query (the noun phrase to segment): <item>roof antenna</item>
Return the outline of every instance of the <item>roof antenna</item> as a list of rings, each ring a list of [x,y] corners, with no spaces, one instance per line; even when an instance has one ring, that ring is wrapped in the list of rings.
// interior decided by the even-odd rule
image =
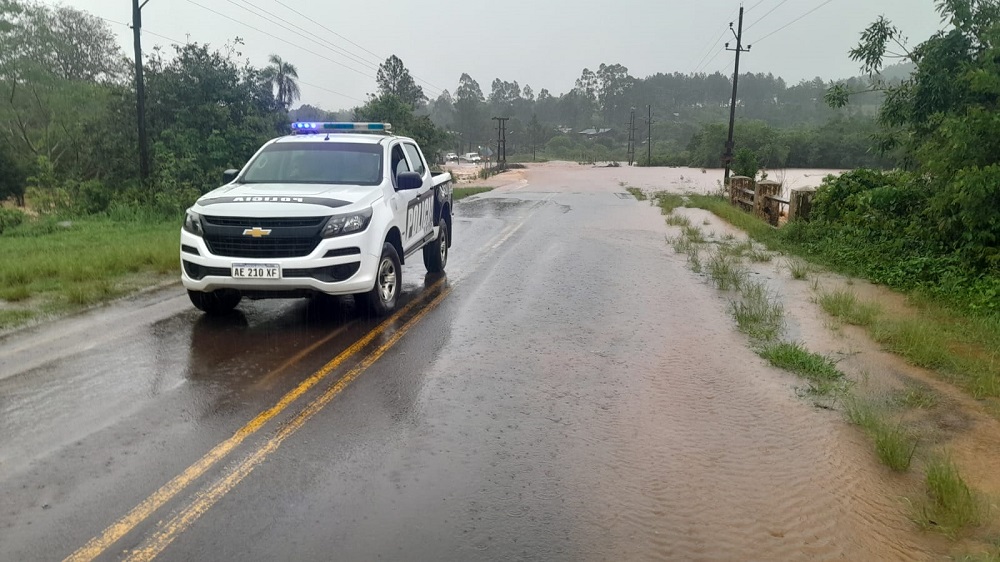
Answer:
[[[324,140],[327,141],[331,140],[330,139],[330,134],[328,131]]]

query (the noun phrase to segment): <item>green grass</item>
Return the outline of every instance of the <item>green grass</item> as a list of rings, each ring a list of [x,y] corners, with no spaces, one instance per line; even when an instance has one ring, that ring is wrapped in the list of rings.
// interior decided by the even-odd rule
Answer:
[[[9,328],[21,325],[31,320],[36,317],[38,313],[32,310],[18,309],[0,309],[0,330]]]
[[[493,187],[457,187],[453,189],[453,200],[457,201],[465,198],[474,195],[491,191]]]
[[[672,214],[667,217],[666,222],[669,226],[686,227],[691,227],[691,222],[687,217],[680,215],[676,215]]]
[[[759,355],[770,362],[773,366],[787,370],[809,381],[811,385],[810,391],[814,394],[823,395],[838,393],[846,389],[846,380],[843,374],[829,358],[809,351],[797,342],[780,342],[767,344],[758,350]]]
[[[839,311],[845,320],[867,327],[873,337],[887,349],[904,357],[913,364],[933,370],[979,399],[987,398],[993,400],[1000,398],[1000,314],[970,313],[958,294],[953,298],[943,298],[936,293],[932,297],[918,290],[909,294],[917,309],[917,318],[887,319],[876,313],[873,305],[859,305],[851,307],[849,302],[827,302],[825,306]],[[756,241],[765,245],[769,250],[796,256],[790,263],[789,270],[795,279],[806,279],[811,273],[811,265],[803,257],[846,274],[863,274],[849,256],[857,254],[856,242],[832,242],[824,247],[811,246],[796,237],[804,231],[800,228],[774,229],[762,221],[732,206],[722,197],[690,194],[684,203],[685,207],[705,209],[746,232]],[[1000,419],[1000,405],[991,402],[985,405],[990,414]],[[889,279],[890,284],[899,285],[898,279],[906,280],[905,276]],[[970,299],[982,301],[982,295]]]
[[[683,234],[688,240],[695,244],[703,244],[707,242],[703,232],[697,227],[688,225],[682,228]]]
[[[647,195],[640,188],[634,187],[627,187],[626,190],[629,193],[639,201],[644,201],[648,199]]]
[[[962,530],[979,526],[988,512],[985,503],[967,484],[952,461],[946,457],[936,457],[929,460],[925,469],[926,498],[917,504],[916,522],[925,529],[941,532],[953,538]]]
[[[738,290],[746,281],[748,277],[748,272],[743,266],[739,259],[717,252],[708,259],[707,268],[710,276],[718,289],[723,290]]]
[[[0,298],[9,303],[18,303],[18,307],[6,310],[0,324],[9,327],[24,323],[39,314],[72,310],[116,297],[137,287],[128,279],[138,276],[152,277],[179,274],[178,244],[180,227],[180,220],[136,221],[116,221],[100,218],[74,219],[68,227],[51,227],[49,222],[23,225],[0,235]]]
[[[885,465],[896,472],[905,472],[910,468],[917,445],[917,441],[902,425],[890,423],[881,408],[871,401],[863,400],[853,397],[845,402],[845,414],[849,422],[860,427],[872,440],[879,460]]]
[[[868,327],[872,326],[881,314],[881,307],[876,303],[861,303],[853,293],[841,290],[826,292],[820,295],[818,304],[829,314],[849,324]]]
[[[682,195],[661,191],[653,194],[653,198],[656,203],[661,209],[662,213],[666,215],[671,213],[675,209],[684,205],[686,199]]]
[[[811,271],[811,267],[809,263],[803,260],[794,258],[787,261],[786,265],[793,279],[798,280],[803,280],[807,279],[809,274]]]
[[[732,302],[730,309],[740,331],[759,342],[768,342],[777,339],[784,330],[784,310],[782,304],[773,298],[761,283],[748,283],[742,289],[740,299]]]
[[[890,350],[906,358],[913,364],[936,371],[977,398],[1000,397],[1000,366],[997,348],[985,349],[978,344],[966,344],[946,326],[933,322],[929,322],[923,317],[904,319],[881,319],[870,328],[874,339]]]
[[[703,269],[703,266],[700,259],[700,254],[697,247],[693,247],[688,253],[688,265],[691,270],[696,273],[702,273]]]

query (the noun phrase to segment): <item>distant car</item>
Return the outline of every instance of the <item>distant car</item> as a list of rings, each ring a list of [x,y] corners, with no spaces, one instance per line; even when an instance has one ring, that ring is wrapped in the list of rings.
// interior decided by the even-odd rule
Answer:
[[[459,161],[459,157],[457,153],[451,152],[446,154],[445,158],[446,162],[453,162],[451,161],[457,162]]]
[[[461,160],[466,162],[477,163],[481,162],[481,156],[477,153],[473,152],[469,152],[462,155]]]

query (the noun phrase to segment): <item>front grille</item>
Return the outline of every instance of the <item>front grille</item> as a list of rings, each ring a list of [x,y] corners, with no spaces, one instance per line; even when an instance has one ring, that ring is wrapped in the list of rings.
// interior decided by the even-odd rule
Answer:
[[[316,236],[305,238],[254,238],[246,236],[210,236],[206,233],[205,240],[212,254],[218,256],[248,258],[280,258],[303,257],[309,255],[320,242],[320,237]]]
[[[288,227],[311,227],[320,226],[329,217],[296,217],[272,218],[235,217],[203,216],[202,219],[210,225],[216,226],[250,228],[259,227],[264,229],[268,229]]]
[[[304,257],[310,254],[321,241],[321,231],[328,217],[235,217],[203,216],[204,239],[211,253],[216,256],[263,259]],[[267,233],[255,238],[244,233],[251,229],[261,229]]]

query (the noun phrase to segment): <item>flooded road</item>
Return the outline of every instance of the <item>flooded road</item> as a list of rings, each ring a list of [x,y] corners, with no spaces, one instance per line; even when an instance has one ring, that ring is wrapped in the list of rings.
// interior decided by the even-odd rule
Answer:
[[[831,413],[796,397],[794,377],[764,365],[735,330],[720,295],[669,249],[660,211],[627,195],[622,185],[635,170],[543,165],[498,190],[458,203],[447,277],[428,277],[417,261],[403,267],[405,295],[400,312],[382,321],[357,314],[351,302],[245,301],[231,318],[206,318],[192,308],[177,285],[0,340],[0,560],[116,559],[365,560],[726,560],[932,560],[937,554],[913,529],[899,500],[886,492],[891,477],[874,463],[862,436]]]

